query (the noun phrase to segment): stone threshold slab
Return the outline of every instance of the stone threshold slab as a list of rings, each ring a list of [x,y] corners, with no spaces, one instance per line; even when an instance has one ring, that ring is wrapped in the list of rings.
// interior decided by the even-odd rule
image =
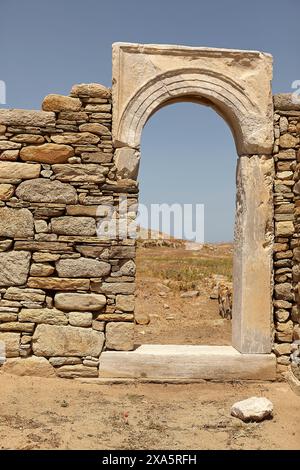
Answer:
[[[132,351],[105,351],[100,356],[99,377],[109,379],[143,379],[148,381],[177,379],[184,380],[200,380],[198,379],[221,381],[244,380],[276,380],[276,359],[274,354],[242,354],[230,346],[181,345],[143,345]]]

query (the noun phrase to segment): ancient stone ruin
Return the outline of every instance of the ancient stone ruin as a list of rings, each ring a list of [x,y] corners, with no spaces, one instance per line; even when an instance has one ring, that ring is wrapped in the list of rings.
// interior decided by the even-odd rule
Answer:
[[[128,196],[130,214],[135,214],[138,197],[137,182],[141,131],[148,118],[164,104],[185,100],[209,106],[221,114],[232,130],[238,153],[233,289],[233,369],[246,358],[251,366],[247,377],[275,378],[275,356],[278,371],[283,372],[289,364],[293,341],[300,339],[299,291],[300,272],[299,218],[300,212],[300,106],[289,93],[271,97],[272,57],[268,54],[252,51],[127,44],[113,45],[113,85],[111,90],[99,84],[74,85],[69,96],[49,95],[42,102],[42,111],[0,109],[0,341],[5,342],[7,360],[2,368],[8,372],[18,370],[50,376],[95,378],[110,374],[101,368],[102,359],[114,353],[120,365],[127,361],[130,368],[130,353],[116,352],[133,350],[135,270],[135,240],[131,238],[97,236],[96,227],[106,214],[107,206],[114,206],[118,216],[120,195]]]

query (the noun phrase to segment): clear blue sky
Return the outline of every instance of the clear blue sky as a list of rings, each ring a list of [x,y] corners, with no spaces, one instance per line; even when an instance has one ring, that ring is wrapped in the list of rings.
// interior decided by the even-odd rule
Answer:
[[[250,1],[232,0],[109,0],[0,0],[1,23],[0,34],[1,59],[0,80],[5,80],[7,87],[7,107],[38,109],[44,96],[49,93],[68,94],[73,83],[96,82],[111,86],[111,43],[120,41],[129,42],[175,44],[260,50],[272,53],[274,57],[274,69],[273,92],[290,91],[292,81],[300,78],[299,30],[300,0],[254,0]],[[226,124],[210,109],[188,103],[181,103],[164,108],[154,115],[144,129],[142,141],[142,162],[140,174],[142,203],[180,202],[205,203],[205,236],[208,241],[232,239],[234,208],[234,187],[236,155],[232,137]]]

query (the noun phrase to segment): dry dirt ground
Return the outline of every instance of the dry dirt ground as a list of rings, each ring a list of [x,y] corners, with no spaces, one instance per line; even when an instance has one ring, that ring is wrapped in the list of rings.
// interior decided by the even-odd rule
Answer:
[[[286,383],[242,384],[228,384],[208,383],[180,385],[141,384],[119,385],[90,385],[64,379],[50,379],[26,377],[18,377],[0,374],[0,449],[7,449],[155,449],[300,449],[300,398],[293,394]],[[257,424],[251,423],[246,424],[230,416],[230,406],[237,401],[254,395],[267,397],[273,401],[275,411],[273,420]]]
[[[231,345],[231,320],[220,318],[217,300],[210,299],[213,285],[213,274],[225,275],[230,279],[232,275],[232,246],[228,244],[219,245],[206,245],[203,249],[196,251],[187,250],[183,247],[175,248],[163,247],[145,248],[139,247],[137,251],[137,283],[136,314],[148,314],[150,318],[150,325],[140,325],[136,326],[135,344],[192,344]],[[199,290],[199,296],[192,298],[181,298],[181,294],[189,290]]]
[[[295,396],[286,383],[205,383],[180,385],[158,384],[91,385],[69,380],[10,376],[0,372],[0,449],[7,449],[230,449],[300,449],[300,397]],[[199,252],[168,248],[138,249],[138,278],[137,309],[139,313],[149,313],[151,320],[150,324],[137,326],[136,343],[221,344],[230,344],[230,321],[219,318],[217,301],[209,299],[214,274],[231,275],[231,247],[223,245],[218,247],[207,247]],[[265,396],[274,402],[274,419],[258,424],[252,423],[246,424],[230,416],[230,409],[233,403],[251,396]],[[182,299],[179,294],[190,289],[200,290],[200,295],[193,299]]]

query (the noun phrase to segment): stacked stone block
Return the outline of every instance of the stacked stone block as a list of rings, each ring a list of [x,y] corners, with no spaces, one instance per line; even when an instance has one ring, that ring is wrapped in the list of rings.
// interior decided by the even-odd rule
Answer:
[[[294,351],[293,342],[300,339],[300,306],[299,285],[300,279],[300,105],[296,103],[292,95],[288,94],[281,94],[274,97],[274,128],[275,136],[274,157],[276,169],[276,174],[274,184],[274,208],[275,230],[274,259],[274,323],[275,327],[274,336],[274,349],[277,359],[279,370],[284,371],[291,361],[291,355]]]
[[[130,204],[136,205],[138,191],[136,181],[117,178],[113,155],[111,128],[112,115],[110,90],[98,84],[73,85],[70,96],[50,95],[43,100],[42,111],[12,110],[0,110],[0,340],[5,341],[7,358],[6,369],[18,367],[28,368],[29,363],[45,370],[47,375],[57,374],[62,377],[97,377],[100,353],[104,349],[128,350],[133,348],[133,320],[135,277],[135,241],[130,238],[97,236],[97,225],[107,214],[107,206],[114,206],[117,219],[120,196],[129,194]],[[30,361],[23,360],[32,356]]]

